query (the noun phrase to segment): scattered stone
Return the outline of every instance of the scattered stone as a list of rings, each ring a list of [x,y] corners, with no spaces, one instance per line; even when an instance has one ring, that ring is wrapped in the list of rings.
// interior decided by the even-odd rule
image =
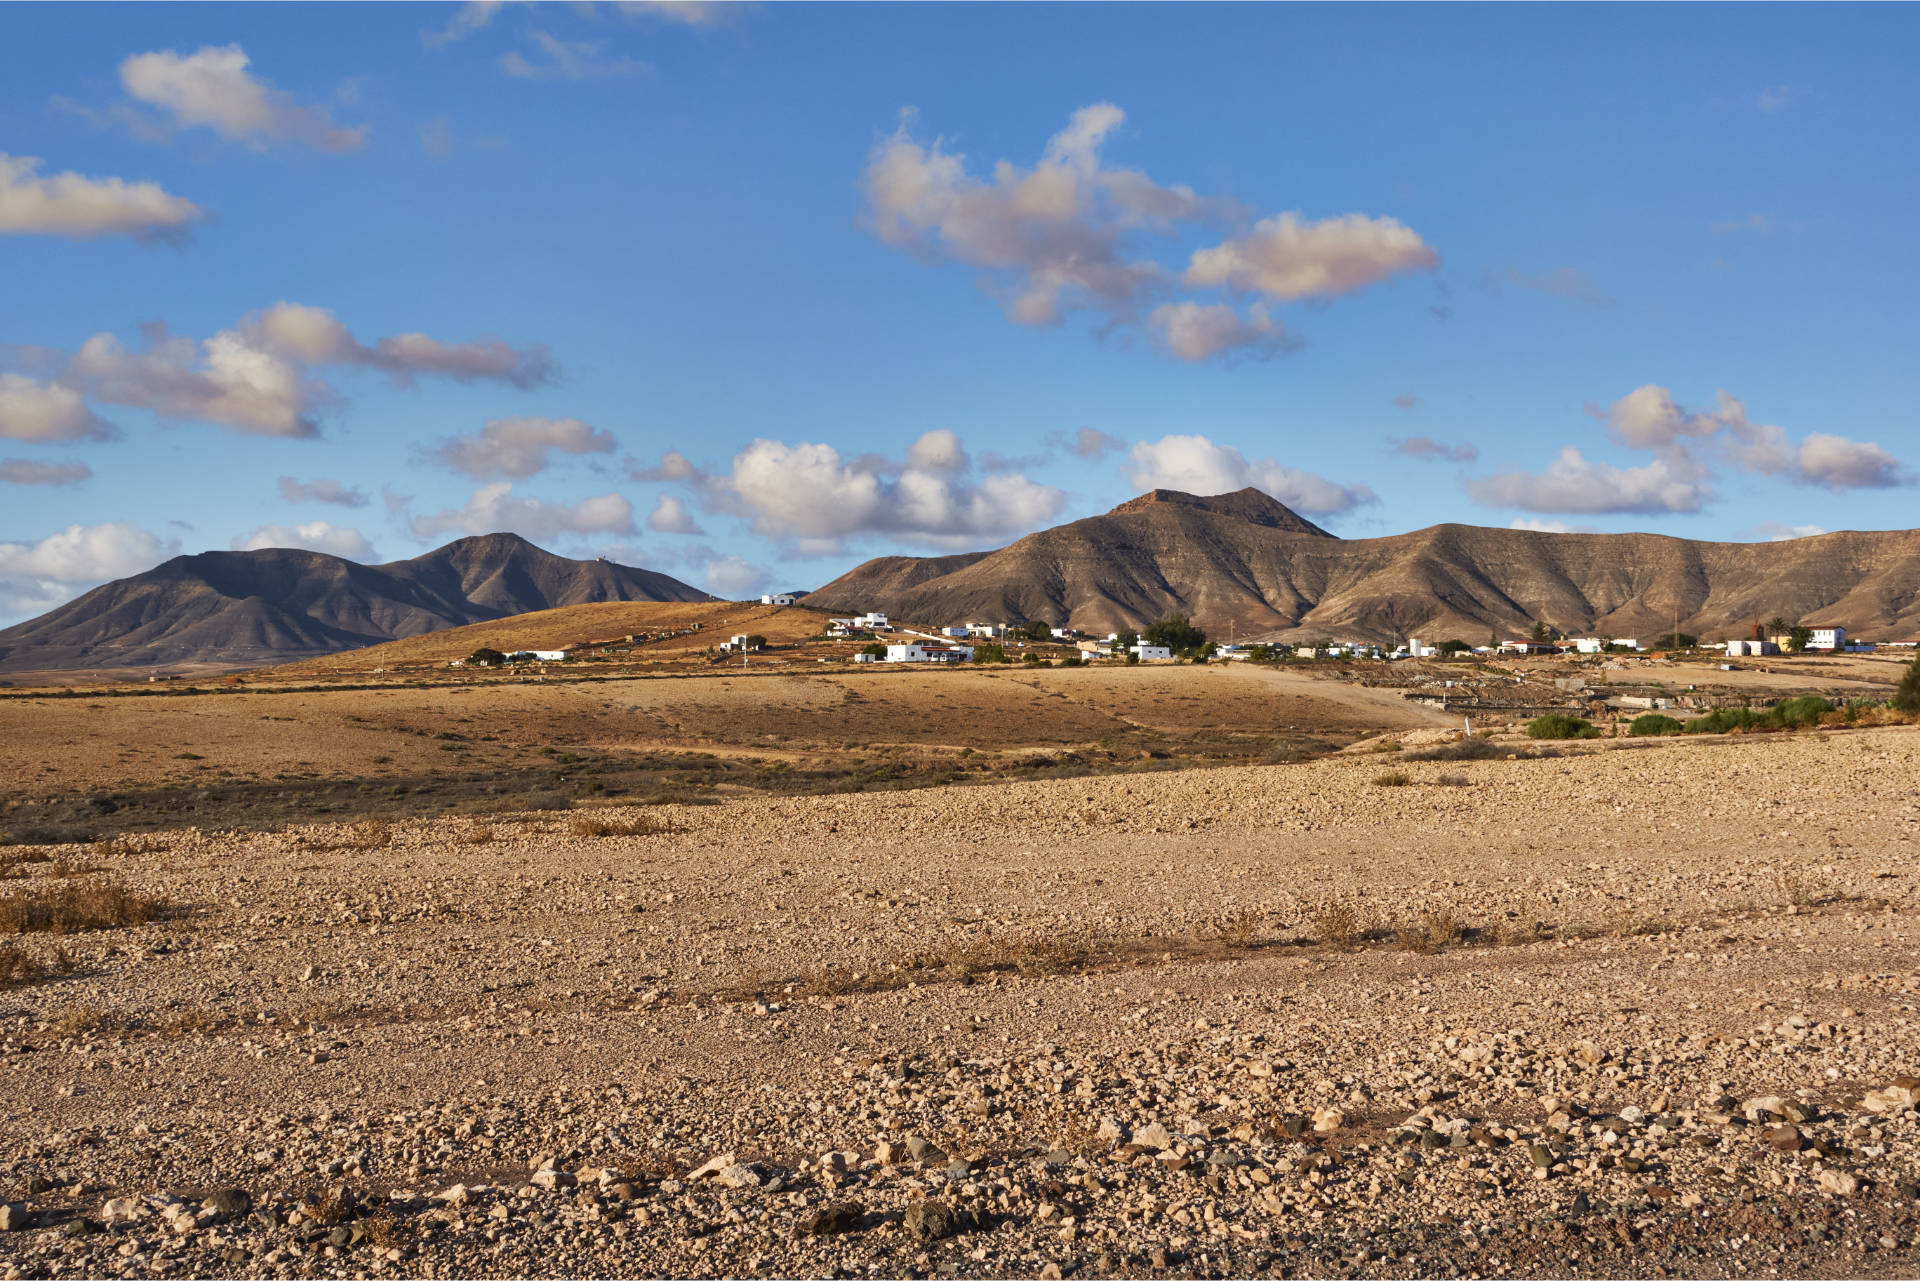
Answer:
[[[908,1205],[903,1222],[908,1232],[922,1242],[932,1242],[956,1235],[960,1229],[959,1215],[952,1207],[941,1201],[930,1199],[919,1199]]]
[[[865,1213],[864,1207],[858,1203],[849,1201],[828,1204],[804,1220],[800,1228],[800,1236],[825,1236],[849,1233],[857,1230]]]
[[[23,1230],[28,1227],[31,1220],[31,1212],[23,1205],[16,1203],[0,1203],[0,1232],[15,1232]]]

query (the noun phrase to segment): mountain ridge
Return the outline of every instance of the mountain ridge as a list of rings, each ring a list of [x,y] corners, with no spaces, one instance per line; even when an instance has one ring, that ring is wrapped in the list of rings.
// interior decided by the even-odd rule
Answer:
[[[1255,489],[1211,497],[1154,490],[1106,512],[1028,535],[996,551],[929,558],[885,557],[864,564],[817,590],[808,603],[840,613],[871,609],[936,623],[1032,619],[1099,633],[1184,611],[1211,631],[1252,639],[1347,638],[1378,641],[1455,636],[1473,641],[1527,630],[1538,620],[1572,634],[1656,636],[1673,628],[1710,637],[1741,636],[1776,614],[1853,631],[1920,635],[1920,531],[1844,531],[1777,543],[1714,543],[1651,533],[1566,534],[1447,523],[1373,539],[1336,538]]]
[[[197,664],[256,665],[310,658],[436,630],[564,605],[609,601],[702,601],[708,594],[661,573],[600,560],[579,561],[555,555],[514,534],[498,533],[462,538],[414,558],[368,565],[324,553],[285,548],[178,555],[146,572],[102,585],[34,619],[0,631],[0,671],[53,671]]]

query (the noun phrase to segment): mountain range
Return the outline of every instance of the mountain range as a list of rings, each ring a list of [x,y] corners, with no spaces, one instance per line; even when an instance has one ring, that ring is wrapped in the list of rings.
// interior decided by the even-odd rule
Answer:
[[[258,665],[314,657],[470,623],[566,605],[608,601],[704,601],[710,595],[664,574],[598,560],[573,560],[554,555],[513,534],[497,533],[458,540],[412,559],[371,566],[306,550],[217,551],[176,557],[142,574],[107,583],[37,618],[0,631],[0,673],[149,667],[181,664]]]
[[[1371,539],[1339,539],[1255,488],[1209,497],[1156,489],[1101,515],[1033,533],[997,551],[928,557],[881,556],[813,592],[807,605],[835,612],[870,610],[935,624],[1039,619],[1100,634],[1181,612],[1222,639],[1465,639],[1524,635],[1537,620],[1568,634],[1653,638],[1675,627],[1711,639],[1749,635],[1753,625],[1779,616],[1813,625],[1845,625],[1855,636],[1920,636],[1920,530],[1833,533],[1781,542],[1716,544],[1659,535],[1554,533],[1448,524]]]

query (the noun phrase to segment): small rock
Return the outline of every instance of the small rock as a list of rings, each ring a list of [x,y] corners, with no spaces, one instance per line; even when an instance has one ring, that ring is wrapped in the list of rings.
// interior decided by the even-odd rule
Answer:
[[[730,1151],[714,1157],[692,1171],[687,1177],[688,1181],[695,1181],[715,1176],[725,1169],[738,1164],[737,1153]]]
[[[1151,1151],[1161,1151],[1171,1146],[1174,1139],[1164,1125],[1154,1123],[1134,1131],[1131,1142],[1136,1146]]]
[[[730,1188],[758,1188],[761,1184],[761,1176],[752,1166],[744,1164],[733,1164],[722,1169],[714,1175],[715,1182]]]
[[[1831,1193],[1844,1196],[1853,1194],[1858,1188],[1860,1182],[1852,1173],[1832,1169],[1825,1169],[1820,1172],[1818,1182],[1823,1189]]]
[[[928,1199],[920,1199],[911,1203],[906,1210],[903,1222],[907,1231],[922,1242],[933,1242],[953,1236],[960,1230],[959,1217],[955,1210],[944,1202]]]
[[[573,1188],[577,1185],[577,1178],[571,1173],[551,1167],[545,1167],[533,1173],[529,1181],[533,1186],[553,1190]]]
[[[1769,1128],[1765,1133],[1764,1140],[1767,1147],[1775,1151],[1785,1153],[1795,1153],[1801,1150],[1803,1143],[1802,1135],[1795,1126],[1788,1124],[1781,1124]]]
[[[252,1210],[252,1197],[246,1190],[235,1188],[227,1188],[215,1191],[202,1201],[202,1208],[212,1214],[214,1223],[225,1223],[245,1217]]]
[[[1313,1128],[1316,1133],[1330,1133],[1338,1130],[1345,1122],[1345,1114],[1338,1109],[1323,1107],[1315,1111],[1313,1118]]]
[[[877,1163],[883,1166],[892,1166],[902,1164],[907,1158],[908,1148],[902,1141],[884,1140],[877,1145],[874,1156]]]
[[[857,1202],[837,1202],[828,1204],[802,1222],[799,1235],[808,1236],[823,1236],[843,1234],[857,1230],[866,1210]]]
[[[31,1217],[30,1213],[24,1205],[13,1203],[0,1203],[0,1232],[14,1232],[24,1230],[28,1225]]]
[[[1550,1169],[1555,1162],[1555,1156],[1551,1149],[1546,1144],[1536,1142],[1529,1145],[1530,1156],[1533,1166],[1543,1170]]]

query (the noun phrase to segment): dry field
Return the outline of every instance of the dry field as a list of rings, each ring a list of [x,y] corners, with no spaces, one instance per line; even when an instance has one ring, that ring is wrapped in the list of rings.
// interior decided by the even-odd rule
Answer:
[[[110,842],[0,846],[1,1269],[9,1276],[881,1275],[886,1276],[1900,1276],[1920,1270],[1920,1030],[1915,1030],[1920,729],[1897,728],[1569,745],[1527,760],[1426,759],[1447,736],[1390,695],[1235,667],[820,675],[0,703],[0,778],[17,799],[126,779],[121,794],[232,778],[314,804],[278,773],[312,771],[315,785],[490,772],[506,789],[462,809],[247,820],[96,807],[86,822]],[[802,761],[874,748],[883,724],[900,753],[960,761],[972,733],[1003,761],[1084,751],[1103,732],[1136,753],[1294,729],[1334,744],[1391,726],[1404,749],[1271,763],[1060,776],[981,775],[982,785],[851,792],[733,783],[644,798],[574,787],[613,775],[567,772],[623,752]],[[503,758],[545,735],[569,735],[557,778],[515,775]]]
[[[977,780],[1159,769],[1200,762],[1263,762],[1344,745],[1367,733],[1454,722],[1395,696],[1295,673],[1219,666],[1022,669],[820,669],[798,674],[730,668],[701,675],[567,679],[505,673],[344,689],[258,684],[189,693],[171,686],[0,695],[0,827],[64,830],[75,836],[178,825],[259,827],[314,818],[476,813],[515,807],[530,793],[558,799],[713,800],[750,792],[853,791]]]

